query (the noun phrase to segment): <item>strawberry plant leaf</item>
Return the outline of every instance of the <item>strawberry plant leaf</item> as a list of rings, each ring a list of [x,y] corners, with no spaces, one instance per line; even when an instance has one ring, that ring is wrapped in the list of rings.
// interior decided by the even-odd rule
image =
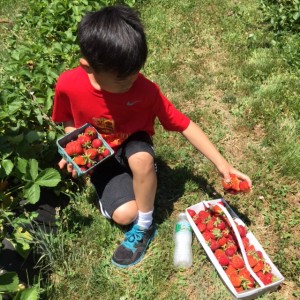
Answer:
[[[13,272],[7,272],[5,273],[0,275],[0,292],[13,292],[17,291],[19,282],[19,279],[17,273]]]
[[[35,181],[38,176],[38,161],[35,159],[30,159],[28,162],[29,171],[29,175],[30,175],[32,180]]]
[[[36,287],[32,287],[30,288],[26,288],[25,290],[19,291],[15,297],[14,296],[14,300],[35,300],[39,299],[38,289]]]
[[[39,200],[40,196],[40,186],[37,184],[32,182],[28,182],[24,187],[24,191],[23,189],[24,196],[27,200],[29,203],[34,204]]]
[[[35,182],[37,184],[41,186],[50,187],[54,187],[61,181],[61,177],[59,172],[56,170],[52,168],[48,168],[39,173],[39,174]]]
[[[6,176],[7,176],[12,172],[14,165],[12,161],[7,159],[5,159],[1,161],[0,169],[2,174],[2,170],[4,171],[5,175]]]
[[[17,160],[17,167],[18,171],[22,173],[22,174],[26,174],[27,162],[28,161],[22,158],[18,157]]]

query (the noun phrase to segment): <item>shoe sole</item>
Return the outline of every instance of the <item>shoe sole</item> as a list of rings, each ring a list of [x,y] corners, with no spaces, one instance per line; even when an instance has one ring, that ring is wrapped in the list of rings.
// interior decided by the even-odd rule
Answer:
[[[154,238],[156,236],[157,230],[156,228],[150,237],[148,241],[144,250],[139,259],[128,265],[122,265],[117,263],[112,259],[111,258],[111,263],[116,266],[122,268],[128,268],[135,265],[140,262],[143,258],[150,243]]]

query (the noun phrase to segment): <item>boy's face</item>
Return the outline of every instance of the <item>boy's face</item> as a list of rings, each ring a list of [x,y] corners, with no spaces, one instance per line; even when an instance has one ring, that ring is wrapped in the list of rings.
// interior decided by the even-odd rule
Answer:
[[[93,75],[97,83],[99,84],[100,88],[106,91],[113,93],[122,93],[126,92],[130,89],[137,78],[138,76],[138,72],[130,75],[124,78],[120,78],[114,73],[100,71],[102,72],[93,73]]]

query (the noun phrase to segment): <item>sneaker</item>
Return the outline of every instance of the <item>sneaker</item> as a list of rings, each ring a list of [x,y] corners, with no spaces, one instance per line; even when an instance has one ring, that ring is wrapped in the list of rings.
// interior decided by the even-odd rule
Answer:
[[[153,224],[147,229],[142,228],[135,224],[131,228],[128,232],[126,232],[124,241],[120,244],[114,253],[112,259],[112,263],[117,266],[122,268],[126,268],[136,264],[142,259],[150,242],[152,241],[155,235],[156,231],[155,227]]]

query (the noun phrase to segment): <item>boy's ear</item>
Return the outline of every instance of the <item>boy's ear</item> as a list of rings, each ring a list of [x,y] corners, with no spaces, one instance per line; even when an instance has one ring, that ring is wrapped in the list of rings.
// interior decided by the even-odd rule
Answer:
[[[80,66],[88,73],[92,73],[92,69],[89,64],[87,60],[84,58],[80,58],[79,63],[80,61]]]

